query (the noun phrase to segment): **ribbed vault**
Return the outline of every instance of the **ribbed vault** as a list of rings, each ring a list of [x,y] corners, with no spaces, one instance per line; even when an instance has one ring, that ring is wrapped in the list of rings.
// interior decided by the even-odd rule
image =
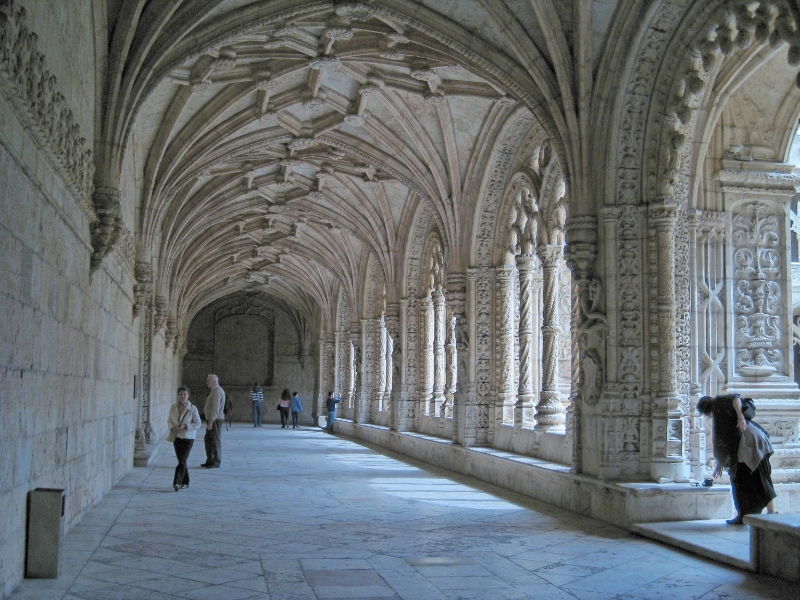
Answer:
[[[493,146],[508,119],[523,106],[554,139],[553,146],[560,151],[566,120],[558,106],[559,82],[539,50],[505,4],[492,2],[469,3],[519,35],[502,50],[447,18],[416,3],[244,2],[240,0],[193,2],[124,2],[117,18],[110,57],[116,77],[109,77],[98,177],[112,185],[137,151],[131,147],[130,130],[137,130],[139,171],[136,226],[138,243],[152,256],[155,291],[169,300],[170,310],[184,325],[201,306],[239,288],[260,288],[296,307],[310,319],[314,304],[321,308],[322,323],[332,323],[340,289],[357,303],[368,258],[374,254],[384,272],[388,297],[396,298],[408,234],[420,203],[429,203],[442,235],[447,261],[462,261],[472,236],[473,217]],[[356,303],[350,308],[355,319],[362,310]]]

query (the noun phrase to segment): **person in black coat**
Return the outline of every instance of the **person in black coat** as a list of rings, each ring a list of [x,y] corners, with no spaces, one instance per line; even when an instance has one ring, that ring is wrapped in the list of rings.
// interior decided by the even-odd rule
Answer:
[[[751,420],[755,410],[743,410],[743,403],[738,393],[713,397],[705,396],[700,399],[697,405],[698,412],[713,419],[712,433],[713,453],[717,463],[712,476],[717,479],[726,468],[730,477],[734,505],[738,514],[733,518],[726,521],[730,524],[741,524],[743,516],[749,514],[759,514],[766,507],[769,513],[776,513],[774,501],[776,495],[771,478],[771,468],[769,457],[772,453],[766,432],[758,425]],[[740,446],[749,427],[748,440],[756,438],[763,442],[767,449],[753,470],[747,463],[741,461]],[[745,399],[746,404],[752,404],[752,399]]]

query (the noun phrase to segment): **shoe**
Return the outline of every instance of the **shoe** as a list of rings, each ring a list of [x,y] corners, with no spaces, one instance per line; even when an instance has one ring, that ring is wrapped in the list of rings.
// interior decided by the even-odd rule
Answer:
[[[212,465],[206,463],[202,463],[204,464],[198,465],[202,468],[211,468]]]
[[[182,489],[184,489],[189,487],[189,484],[184,484],[179,487]]]
[[[219,464],[215,464],[217,465],[212,464],[209,468],[219,468],[222,466]]]
[[[174,484],[173,487],[175,492],[179,491],[181,486],[177,485],[179,484]]]
[[[739,525],[743,524],[743,520],[741,515],[738,515],[734,518],[726,520],[726,523],[730,525]]]

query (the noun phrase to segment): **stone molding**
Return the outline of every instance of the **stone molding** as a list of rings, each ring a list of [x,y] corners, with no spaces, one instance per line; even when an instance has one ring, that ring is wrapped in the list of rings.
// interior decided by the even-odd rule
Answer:
[[[16,110],[21,121],[51,161],[86,214],[93,217],[94,164],[92,150],[87,148],[87,140],[81,136],[80,127],[59,88],[57,79],[48,68],[46,57],[37,48],[37,34],[29,29],[26,23],[26,9],[13,0],[0,0],[0,87]]]

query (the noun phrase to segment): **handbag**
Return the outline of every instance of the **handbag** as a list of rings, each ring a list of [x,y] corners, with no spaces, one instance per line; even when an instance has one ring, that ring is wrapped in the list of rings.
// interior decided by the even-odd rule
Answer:
[[[174,442],[176,438],[176,432],[170,431],[167,436],[166,439],[167,442]],[[190,412],[188,408],[187,408],[180,420],[177,426],[180,427],[183,423],[184,420],[189,412]]]

